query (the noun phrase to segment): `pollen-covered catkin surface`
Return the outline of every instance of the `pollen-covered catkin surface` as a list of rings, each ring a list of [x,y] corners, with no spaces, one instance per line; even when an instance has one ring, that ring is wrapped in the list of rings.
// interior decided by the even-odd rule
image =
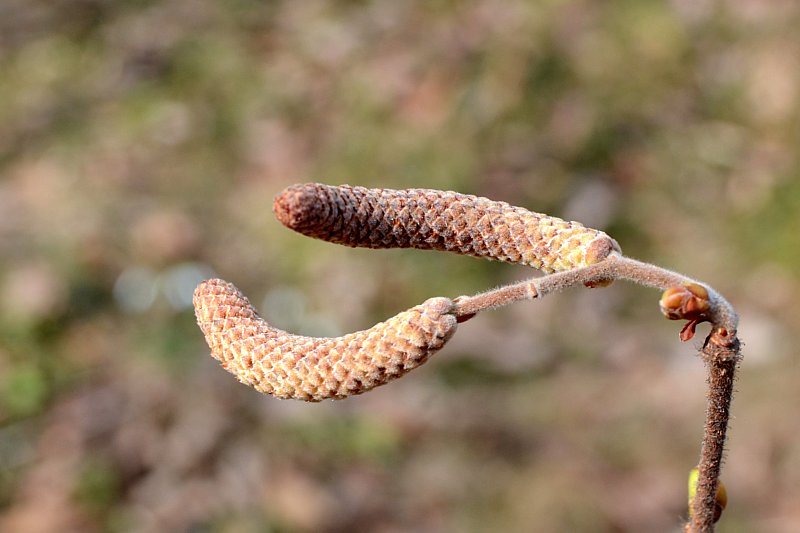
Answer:
[[[427,189],[372,189],[350,185],[332,186],[315,183],[289,186],[275,198],[273,210],[280,222],[289,228],[308,236],[353,247],[382,248],[413,248],[446,251],[532,266],[549,273],[574,269],[594,264],[620,249],[616,241],[603,232],[586,227],[581,224],[537,213],[499,201],[465,194]]]
[[[217,279],[201,282],[194,292],[194,303],[197,320],[214,357],[243,383],[276,397],[315,401],[333,398],[339,399],[364,392],[401,376],[425,362],[451,338],[456,329],[455,304],[447,298],[432,298],[369,329],[335,338],[317,338],[294,335],[273,327],[261,318],[247,299],[233,284]]]

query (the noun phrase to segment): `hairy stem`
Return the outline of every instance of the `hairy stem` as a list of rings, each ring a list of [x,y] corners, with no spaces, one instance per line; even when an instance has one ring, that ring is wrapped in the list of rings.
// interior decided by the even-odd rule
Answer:
[[[578,285],[591,285],[618,279],[624,279],[662,290],[690,283],[702,284],[708,290],[711,308],[710,313],[710,321],[713,326],[725,328],[731,338],[735,338],[738,318],[731,305],[719,293],[709,286],[687,276],[650,264],[616,254],[612,254],[602,261],[586,267],[529,279],[473,296],[461,296],[457,302],[460,310],[456,314],[473,314],[482,310],[497,308],[522,300],[534,299]]]
[[[737,335],[738,317],[730,303],[712,288],[684,275],[614,253],[602,261],[589,266],[530,279],[469,297],[462,296],[455,300],[457,317],[470,317],[482,310],[500,307],[517,301],[538,298],[579,284],[594,286],[618,279],[624,279],[662,290],[689,284],[700,284],[708,290],[709,310],[708,316],[712,329],[701,352],[708,368],[709,401],[700,458],[698,488],[693,504],[692,522],[689,527],[692,533],[707,533],[713,531],[716,492],[721,468],[733,392],[734,374],[740,355]]]
[[[701,352],[708,366],[708,404],[701,453],[697,491],[692,506],[692,517],[690,528],[691,533],[708,533],[714,531],[714,515],[716,503],[716,497],[723,457],[734,387],[736,367],[740,358],[738,340],[727,335],[721,335],[721,328],[717,328],[709,335]]]

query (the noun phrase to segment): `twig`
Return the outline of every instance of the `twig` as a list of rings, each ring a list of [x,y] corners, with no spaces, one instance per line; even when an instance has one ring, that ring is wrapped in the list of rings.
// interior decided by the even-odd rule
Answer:
[[[659,305],[667,318],[688,320],[679,337],[685,341],[693,337],[697,323],[711,322],[711,330],[700,352],[708,368],[709,400],[700,457],[698,485],[686,531],[693,533],[711,533],[714,527],[717,489],[729,418],[735,371],[739,360],[738,317],[729,302],[709,286],[681,274],[623,256],[616,241],[601,231],[485,198],[428,189],[393,190],[311,184],[291,186],[276,197],[272,210],[284,225],[307,236],[349,246],[373,248],[413,248],[446,251],[533,266],[548,274],[471,296],[432,299],[367,330],[332,339],[295,336],[266,324],[236,287],[220,280],[203,281],[195,292],[196,315],[214,356],[243,382],[271,395],[315,401],[353,396],[394,379],[428,360],[455,333],[457,325],[484,311],[524,300],[533,300],[580,284],[590,287],[604,286],[621,278],[664,291]]]
[[[733,391],[734,375],[740,357],[737,333],[738,317],[730,303],[711,287],[700,284],[706,289],[709,306],[705,319],[711,322],[712,330],[700,351],[708,369],[708,405],[700,458],[698,487],[693,507],[690,533],[707,533],[713,531],[717,489],[723,456]],[[480,311],[500,307],[517,301],[538,298],[580,284],[592,286],[609,280],[624,279],[662,290],[699,284],[696,280],[662,268],[613,253],[604,260],[591,266],[530,279],[473,296],[455,298],[457,316],[473,316]]]
[[[714,328],[708,337],[701,351],[708,369],[708,404],[700,459],[697,492],[692,505],[692,516],[690,529],[692,533],[713,533],[717,490],[720,476],[735,380],[735,373],[740,357],[738,339],[728,334],[722,335],[722,328]]]

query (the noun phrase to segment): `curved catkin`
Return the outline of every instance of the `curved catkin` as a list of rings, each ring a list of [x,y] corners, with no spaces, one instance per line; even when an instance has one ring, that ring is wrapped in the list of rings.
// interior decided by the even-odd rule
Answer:
[[[446,251],[532,266],[549,273],[589,266],[620,250],[616,241],[603,232],[585,227],[581,224],[537,213],[499,201],[464,194],[427,189],[371,189],[350,185],[332,186],[315,183],[289,186],[275,198],[273,209],[278,220],[287,227],[308,236],[353,247],[382,248],[414,248]]]
[[[201,282],[194,292],[194,303],[197,320],[214,357],[243,383],[276,397],[316,401],[332,398],[339,399],[362,393],[399,377],[423,363],[452,337],[456,329],[455,304],[447,298],[432,298],[369,329],[335,338],[316,338],[294,335],[273,327],[261,318],[247,299],[233,284],[217,279]]]

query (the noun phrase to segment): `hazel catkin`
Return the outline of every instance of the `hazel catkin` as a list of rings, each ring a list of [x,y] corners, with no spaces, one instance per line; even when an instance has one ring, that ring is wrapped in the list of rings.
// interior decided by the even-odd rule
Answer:
[[[603,232],[586,227],[581,224],[537,213],[499,201],[465,194],[427,189],[371,189],[349,185],[333,186],[316,183],[289,186],[274,199],[273,210],[279,221],[287,227],[308,236],[353,247],[380,248],[413,248],[446,251],[532,266],[547,273],[570,270],[591,265],[620,250],[616,241]]]
[[[294,335],[273,327],[261,318],[247,299],[233,284],[217,279],[201,282],[194,292],[194,303],[197,320],[214,357],[242,382],[260,391],[277,397],[316,401],[332,398],[338,399],[365,392],[399,377],[422,364],[451,338],[457,327],[454,302],[446,298],[432,298],[369,329],[335,338],[317,338]]]

